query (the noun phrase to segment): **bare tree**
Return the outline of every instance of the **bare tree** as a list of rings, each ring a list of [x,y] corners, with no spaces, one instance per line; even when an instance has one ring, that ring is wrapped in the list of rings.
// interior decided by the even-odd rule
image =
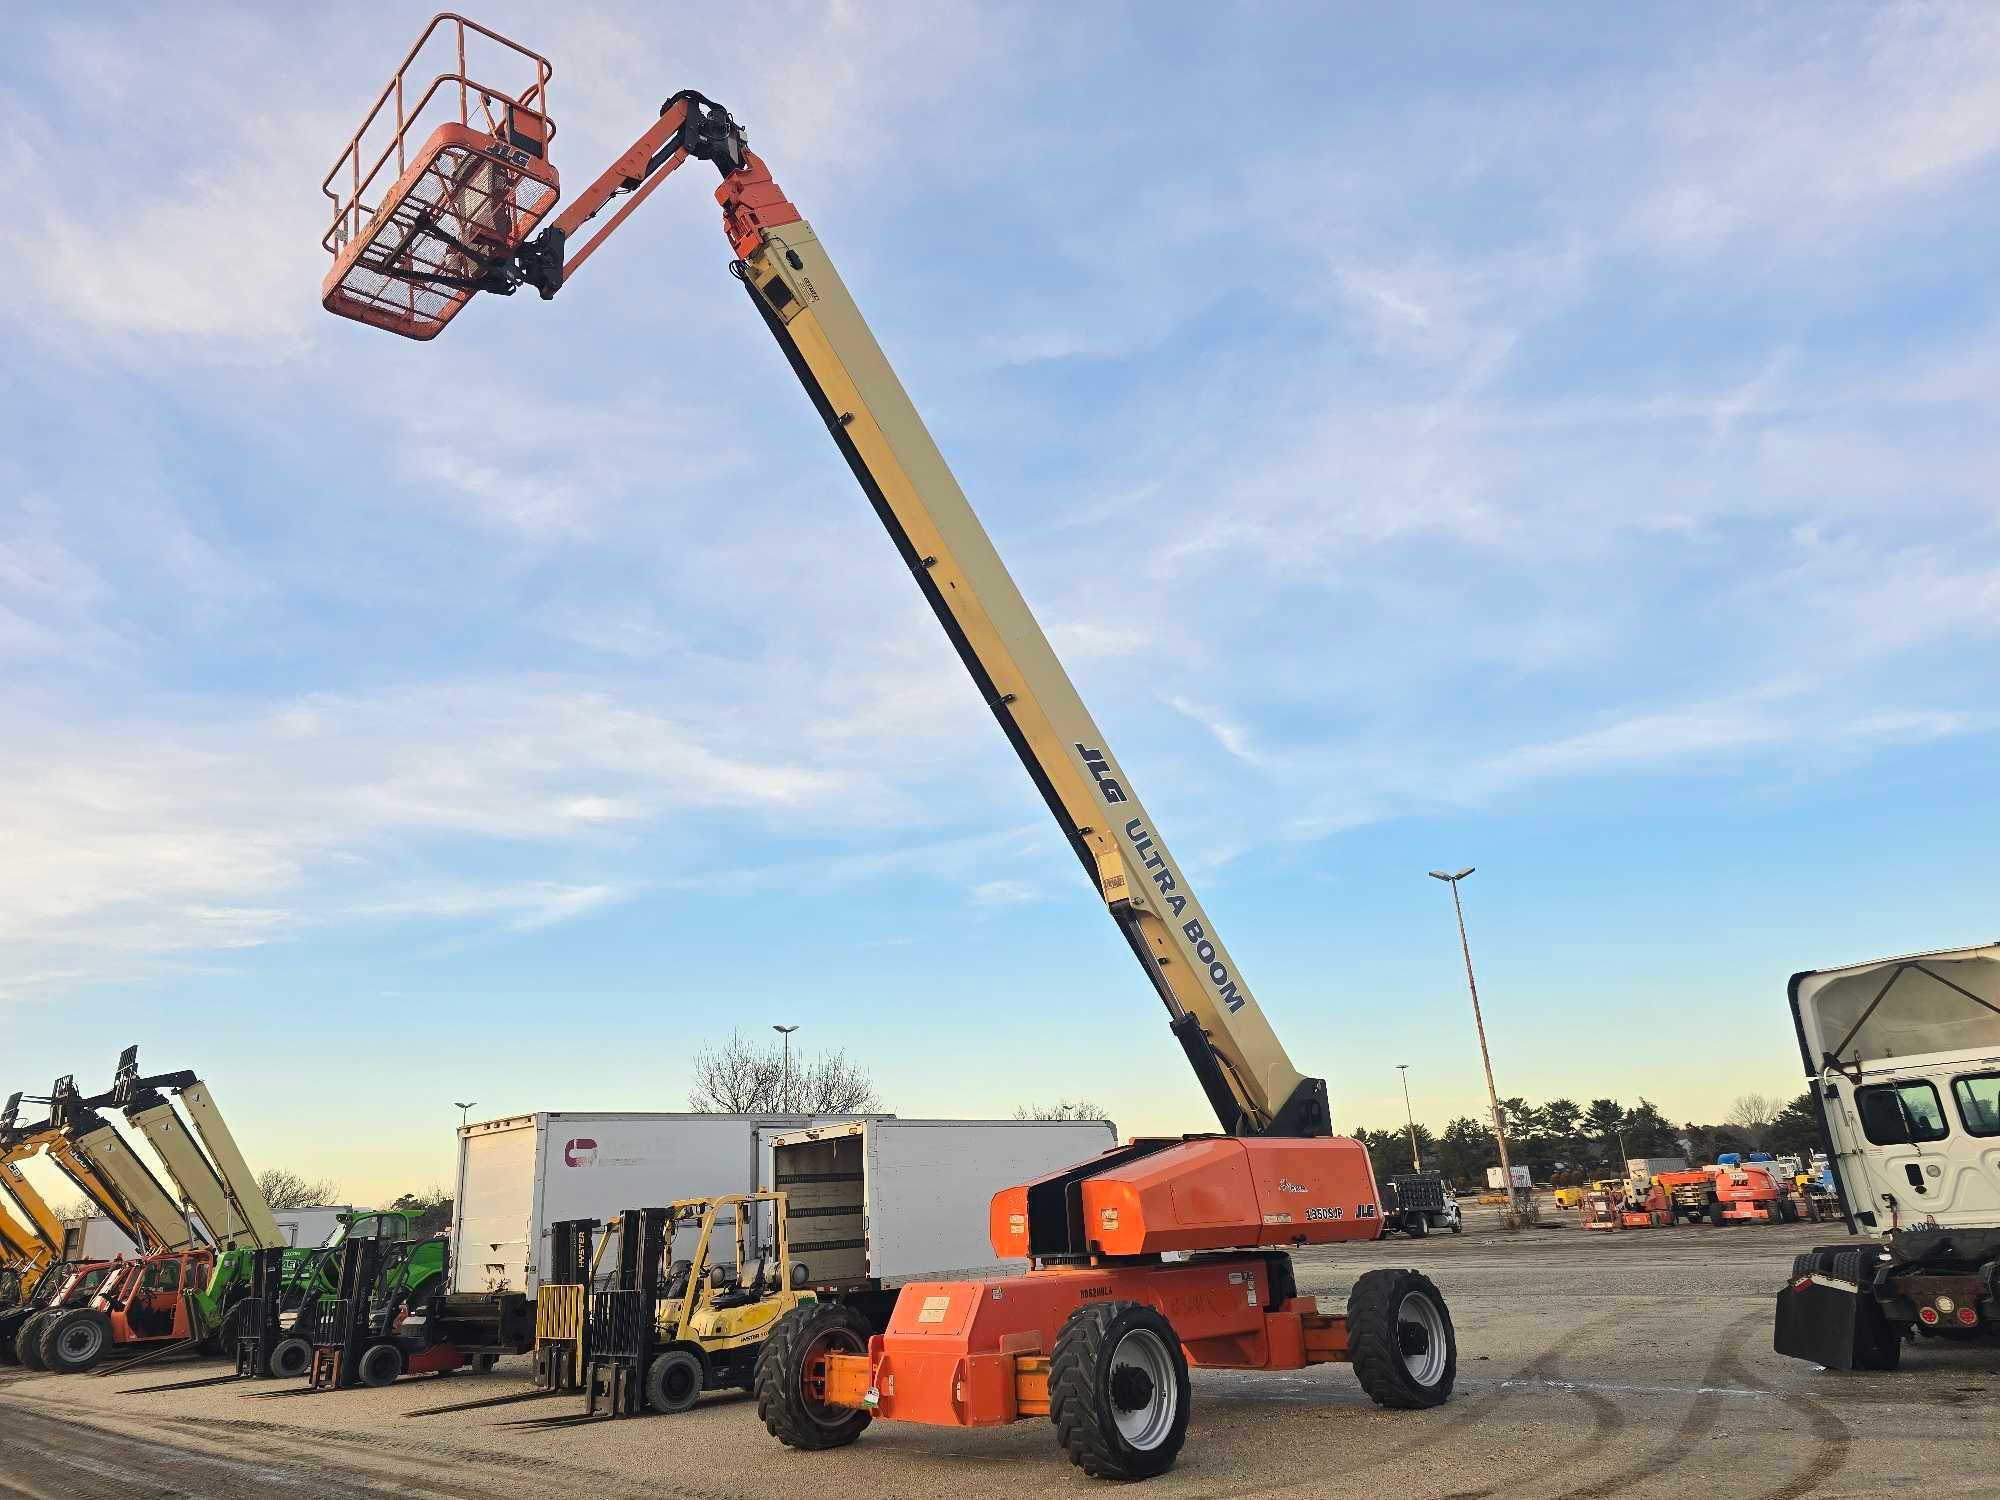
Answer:
[[[733,1031],[727,1043],[704,1045],[694,1056],[694,1086],[688,1095],[691,1110],[708,1113],[769,1113],[848,1114],[871,1112],[880,1108],[877,1092],[867,1073],[841,1050],[809,1056],[794,1052],[788,1079],[782,1043],[761,1045]]]
[[[60,1220],[67,1222],[88,1219],[99,1216],[100,1210],[96,1204],[84,1197],[51,1204],[51,1209]]]
[[[452,1194],[441,1185],[435,1184],[427,1189],[401,1195],[388,1206],[392,1209],[416,1213],[419,1217],[413,1223],[409,1237],[413,1240],[429,1238],[443,1234],[450,1226],[454,1215],[455,1203]]]
[[[1016,1108],[1013,1117],[1018,1120],[1055,1121],[1072,1120],[1094,1121],[1107,1118],[1106,1112],[1094,1102],[1081,1098],[1073,1101],[1064,1096],[1052,1105],[1032,1104]]]
[[[1760,1147],[1770,1130],[1779,1108],[1779,1102],[1761,1094],[1754,1093],[1740,1096],[1733,1102],[1725,1117],[1725,1123],[1736,1128],[1749,1140],[1753,1147]]]
[[[338,1187],[331,1179],[309,1179],[283,1168],[270,1168],[258,1174],[257,1184],[270,1209],[281,1210],[332,1203],[337,1199]]]

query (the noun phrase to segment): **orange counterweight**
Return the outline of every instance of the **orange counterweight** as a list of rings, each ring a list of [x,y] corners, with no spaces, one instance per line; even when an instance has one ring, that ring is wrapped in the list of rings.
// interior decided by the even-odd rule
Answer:
[[[1372,1240],[1382,1233],[1379,1205],[1367,1150],[1353,1139],[1197,1137],[1174,1140],[1137,1140],[1094,1161],[996,1194],[989,1211],[989,1234],[996,1256],[1004,1258],[1066,1256],[1130,1256]]]

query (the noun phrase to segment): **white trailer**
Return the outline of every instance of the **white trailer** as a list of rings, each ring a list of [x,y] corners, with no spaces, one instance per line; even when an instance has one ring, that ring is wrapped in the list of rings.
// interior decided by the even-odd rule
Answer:
[[[772,1187],[787,1194],[791,1261],[805,1266],[808,1285],[851,1292],[884,1290],[915,1279],[969,1279],[1022,1271],[1024,1262],[996,1260],[989,1237],[989,1206],[996,1192],[1089,1160],[1118,1143],[1109,1121],[1017,1121],[908,1120],[890,1117],[819,1126],[779,1135],[774,1142]]]
[[[67,1260],[102,1260],[137,1256],[141,1251],[130,1237],[109,1217],[96,1214],[63,1220],[63,1258]]]
[[[342,1223],[343,1217],[354,1212],[353,1205],[310,1205],[287,1209],[273,1209],[283,1246],[311,1248],[321,1246]]]
[[[813,1116],[545,1111],[470,1124],[460,1128],[456,1202],[449,1245],[451,1291],[457,1295],[515,1291],[532,1297],[548,1259],[550,1225],[583,1217],[602,1221],[628,1208],[661,1205],[678,1198],[752,1191],[768,1178],[770,1144],[778,1135],[816,1123]]]

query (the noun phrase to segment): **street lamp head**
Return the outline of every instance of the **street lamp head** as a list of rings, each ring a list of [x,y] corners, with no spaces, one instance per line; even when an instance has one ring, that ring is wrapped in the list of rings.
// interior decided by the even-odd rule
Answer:
[[[1475,867],[1467,867],[1454,873],[1435,870],[1428,872],[1431,878],[1435,878],[1450,883],[1454,883],[1474,873]]]
[[[1401,1071],[1407,1071],[1409,1065],[1406,1063],[1394,1065]]]
[[[464,1110],[468,1110],[475,1105],[477,1101],[453,1101],[453,1106]]]
[[[789,1025],[773,1024],[772,1029],[777,1032],[788,1035],[801,1028],[797,1025]]]

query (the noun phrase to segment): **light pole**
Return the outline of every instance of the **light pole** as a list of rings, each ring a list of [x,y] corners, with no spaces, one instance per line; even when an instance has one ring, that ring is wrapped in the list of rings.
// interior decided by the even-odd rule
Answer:
[[[475,1105],[478,1101],[454,1101],[454,1106],[461,1109],[461,1129],[464,1129],[467,1123],[467,1116],[469,1109]]]
[[[1435,870],[1428,872],[1430,876],[1444,882],[1450,887],[1459,932],[1492,1116],[1493,1129],[1510,1207],[1509,1225],[1518,1225],[1523,1215],[1517,1189],[1513,1180],[1504,1124],[1494,1080],[1462,911],[1458,883],[1474,872],[1475,867],[1467,867],[1454,873]]]
[[[789,1054],[791,1034],[800,1028],[796,1025],[784,1025],[774,1024],[772,1028],[783,1036],[784,1054],[780,1110],[785,1111],[791,1109],[790,1069]]]
[[[1401,1076],[1406,1105],[1406,1118],[1413,1163],[1413,1172],[1422,1173],[1421,1163],[1407,1083],[1408,1064],[1398,1064],[1397,1068]]]

